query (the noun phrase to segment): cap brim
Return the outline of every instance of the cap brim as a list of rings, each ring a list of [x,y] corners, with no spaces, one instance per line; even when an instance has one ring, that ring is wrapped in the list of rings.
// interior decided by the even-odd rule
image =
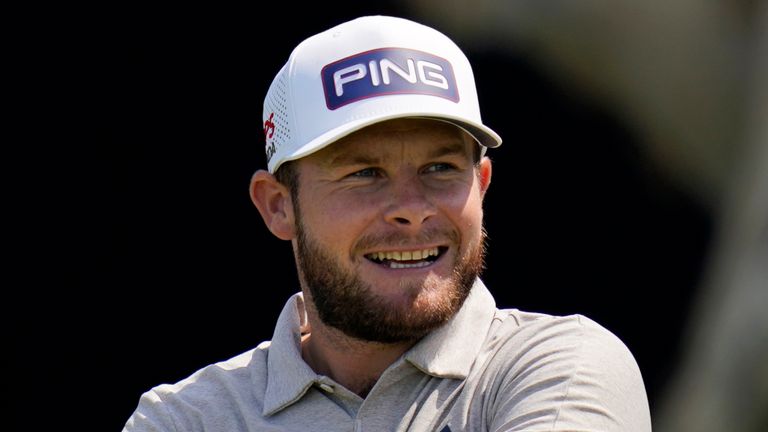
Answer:
[[[455,125],[466,131],[482,146],[488,148],[494,148],[501,145],[502,139],[497,133],[485,125],[467,121],[466,119],[444,115],[435,115],[435,113],[415,112],[404,113],[375,116],[346,123],[323,134],[311,140],[297,149],[291,154],[283,158],[280,163],[301,158],[317,151],[348,135],[373,124],[388,120],[403,118],[424,118],[447,122]],[[279,164],[270,168],[270,172],[274,173],[280,165]]]

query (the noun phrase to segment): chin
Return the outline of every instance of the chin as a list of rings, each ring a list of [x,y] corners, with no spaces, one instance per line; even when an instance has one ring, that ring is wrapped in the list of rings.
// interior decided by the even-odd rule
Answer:
[[[452,312],[460,295],[454,283],[449,278],[441,278],[435,275],[431,275],[427,279],[418,283],[405,281],[401,285],[401,290],[402,296],[395,301],[400,304],[396,306],[408,315],[425,316],[445,315]]]

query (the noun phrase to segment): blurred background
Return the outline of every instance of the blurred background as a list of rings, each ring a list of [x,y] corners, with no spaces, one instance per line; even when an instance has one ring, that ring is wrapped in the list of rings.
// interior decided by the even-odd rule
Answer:
[[[506,140],[488,154],[495,162],[493,183],[485,205],[490,254],[483,278],[501,306],[558,314],[584,313],[619,335],[633,352],[645,377],[656,431],[768,431],[768,189],[768,10],[762,1],[593,1],[392,0],[380,2],[341,1],[314,8],[268,4],[238,8],[219,6],[129,6],[66,12],[74,17],[44,41],[52,59],[29,75],[53,96],[42,109],[58,119],[42,126],[61,138],[40,145],[39,172],[32,201],[44,201],[41,221],[24,252],[42,254],[46,266],[28,272],[21,289],[21,306],[30,310],[11,322],[16,366],[32,369],[14,399],[21,420],[119,431],[133,410],[141,393],[160,383],[175,382],[207,364],[229,358],[269,338],[284,301],[299,289],[289,245],[270,236],[248,196],[249,176],[265,164],[261,119],[262,102],[269,84],[296,44],[313,34],[360,15],[387,14],[414,19],[449,34],[465,51],[474,67],[484,121]]]

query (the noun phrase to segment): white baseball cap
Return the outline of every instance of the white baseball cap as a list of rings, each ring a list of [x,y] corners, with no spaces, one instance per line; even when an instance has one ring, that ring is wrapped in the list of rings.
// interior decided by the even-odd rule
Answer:
[[[276,75],[264,100],[263,121],[269,172],[274,173],[282,163],[306,156],[363,127],[389,119],[408,117],[432,118],[453,123],[469,133],[485,148],[499,146],[502,141],[499,135],[482,123],[473,73],[467,57],[451,39],[434,29],[406,19],[386,16],[365,16],[341,24],[303,40],[292,52],[287,62]]]

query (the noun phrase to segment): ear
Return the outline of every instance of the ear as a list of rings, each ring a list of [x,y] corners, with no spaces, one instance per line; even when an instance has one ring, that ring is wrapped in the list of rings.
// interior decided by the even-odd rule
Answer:
[[[259,170],[252,177],[250,184],[250,195],[253,202],[257,208],[268,229],[277,237],[283,240],[291,240],[294,236],[295,232],[294,215],[290,192],[283,184],[279,183],[273,175],[264,170]]]
[[[481,160],[479,165],[478,178],[480,185],[480,189],[481,197],[485,197],[484,196],[490,186],[492,173],[492,164],[490,158],[484,156]]]

